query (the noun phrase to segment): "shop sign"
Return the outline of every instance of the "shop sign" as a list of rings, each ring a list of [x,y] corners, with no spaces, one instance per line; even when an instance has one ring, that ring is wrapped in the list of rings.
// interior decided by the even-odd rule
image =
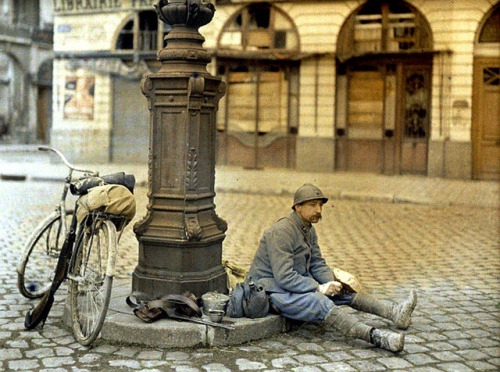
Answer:
[[[117,10],[143,8],[152,8],[156,4],[157,0],[54,0],[54,7],[55,13],[62,13],[69,12],[76,13],[80,12]]]

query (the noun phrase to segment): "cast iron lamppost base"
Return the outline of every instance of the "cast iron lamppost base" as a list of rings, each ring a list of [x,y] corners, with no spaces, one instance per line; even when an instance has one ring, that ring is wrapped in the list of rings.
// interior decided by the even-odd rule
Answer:
[[[215,214],[214,195],[216,140],[215,115],[220,98],[225,94],[225,84],[220,79],[209,74],[205,67],[212,57],[202,46],[205,38],[198,32],[198,28],[210,22],[215,11],[214,5],[197,0],[160,0],[156,7],[159,18],[172,26],[172,30],[166,37],[167,46],[157,53],[162,66],[158,72],[147,76],[141,83],[142,92],[147,97],[150,114],[150,139],[148,191],[149,202],[146,216],[134,226],[134,230],[139,241],[139,262],[133,274],[132,289],[144,292],[152,296],[189,291],[198,296],[210,291],[227,292],[225,271],[221,264],[222,254],[222,242],[228,225]]]

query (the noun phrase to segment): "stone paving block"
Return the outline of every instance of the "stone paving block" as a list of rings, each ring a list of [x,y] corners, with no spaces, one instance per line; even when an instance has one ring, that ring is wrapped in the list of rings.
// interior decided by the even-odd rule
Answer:
[[[320,352],[324,351],[324,348],[321,346],[315,343],[301,343],[297,345],[297,348],[301,351],[313,351]]]
[[[125,357],[133,357],[139,351],[135,348],[127,347],[123,347],[121,348],[115,352],[115,355],[117,355]]]
[[[409,344],[405,342],[404,350],[408,353],[420,353],[427,352],[430,350],[421,344]]]
[[[318,367],[314,366],[302,366],[298,367],[294,367],[291,371],[296,372],[322,372],[322,369]]]
[[[1,349],[0,350],[0,361],[2,361],[12,359],[18,359],[22,358],[22,354],[21,353],[18,349],[8,348],[3,348]]]
[[[185,366],[179,366],[174,370],[177,372],[197,372],[201,371],[199,369],[195,367]]]
[[[102,358],[102,356],[101,354],[93,353],[88,353],[78,358],[78,361],[85,364],[90,363],[97,361]]]
[[[486,361],[468,361],[464,363],[468,364],[467,365],[476,370],[480,371],[497,370],[497,366],[491,364]]]
[[[478,343],[471,340],[465,339],[455,339],[451,338],[447,341],[451,344],[460,349],[476,349],[482,347]]]
[[[423,333],[418,333],[418,336],[423,339],[427,341],[445,341],[449,339],[447,337],[435,332],[425,332]]]
[[[493,336],[491,332],[483,328],[484,329],[474,329],[463,331],[470,336],[474,337],[483,338],[491,337]]]
[[[469,336],[462,331],[460,330],[455,330],[453,331],[445,331],[441,334],[449,340],[452,340],[467,339]]]
[[[142,360],[140,363],[143,368],[151,368],[163,366],[163,369],[169,365],[169,362],[160,360]]]
[[[35,359],[26,359],[22,360],[16,360],[10,361],[8,362],[8,366],[9,370],[13,371],[24,370],[29,370],[31,371],[37,369],[40,365],[39,361]]]
[[[230,372],[232,371],[223,365],[225,364],[217,363],[209,363],[211,364],[203,365],[201,369],[207,372]]]
[[[252,370],[261,370],[267,368],[265,364],[264,363],[252,361],[247,359],[242,358],[236,360],[236,364],[241,371]]]
[[[355,368],[356,368],[361,371],[379,371],[386,370],[386,367],[374,361],[349,361],[345,363],[347,363]]]
[[[479,345],[485,348],[493,347],[494,346],[498,345],[498,342],[492,339],[488,338],[484,338],[478,337],[480,338],[474,338],[473,341]]]
[[[429,366],[425,366],[427,367],[415,367],[410,370],[413,372],[442,372],[442,370]]]
[[[410,362],[412,364],[418,366],[429,364],[437,362],[437,360],[428,355],[423,353],[418,353],[420,354],[410,354],[403,357]]]
[[[271,361],[273,367],[276,368],[280,368],[287,369],[291,367],[291,366],[295,366],[299,365],[299,362],[294,359],[290,357],[283,357],[279,358],[276,358]]]
[[[444,361],[462,361],[463,359],[462,357],[458,355],[453,352],[447,351],[441,351],[439,352],[431,352],[430,355],[439,360]]]
[[[446,323],[436,323],[435,326],[440,329],[443,330],[456,330],[461,329],[463,328],[462,323],[460,325],[456,323],[450,322]],[[477,323],[475,323],[476,325],[477,327]],[[473,328],[475,327],[470,327]]]
[[[485,353],[480,350],[476,349],[470,349],[468,350],[458,350],[454,351],[456,354],[462,357],[466,360],[472,361],[473,360],[478,360],[485,359],[489,358],[488,354]]]
[[[500,345],[499,347],[497,343],[497,346],[495,347],[488,347],[480,350],[486,353],[490,356],[495,357],[500,357]]]
[[[412,367],[412,364],[400,357],[392,357],[390,358],[379,358],[378,357],[377,362],[382,364],[388,368],[393,369],[407,369]]]
[[[4,331],[0,331],[0,340],[7,339],[11,337],[12,336],[12,332]]]
[[[66,366],[75,364],[75,362],[74,358],[70,357],[50,357],[42,359],[42,362],[45,367],[50,367],[50,368]]]
[[[500,358],[494,357],[496,358],[492,358],[488,360],[488,362],[497,366],[500,367]]]
[[[342,362],[334,362],[336,363],[332,363],[320,364],[319,367],[326,371],[337,372],[337,371],[342,372],[353,372],[357,371],[356,369],[346,363]]]
[[[450,372],[470,372],[474,370],[470,368],[467,365],[459,363],[441,363],[437,365],[437,367],[445,371]]]
[[[323,354],[330,359],[335,362],[339,361],[343,361],[347,360],[354,359],[354,356],[351,354],[344,351],[338,351],[334,352],[328,352]]]
[[[305,364],[309,364],[326,363],[327,359],[321,356],[316,355],[312,354],[300,354],[293,357],[295,359],[300,363]]]
[[[377,350],[370,348],[372,349],[366,349],[352,350],[350,353],[355,357],[361,359],[376,358],[380,357],[381,353]]]
[[[431,343],[427,343],[426,346],[433,350],[444,351],[450,350],[454,350],[458,349],[454,346],[446,342],[429,342]]]
[[[74,350],[70,348],[66,347],[56,347],[55,350],[56,355],[59,356],[66,356],[70,355],[74,353]]]
[[[137,369],[141,368],[141,365],[139,361],[133,360],[127,360],[123,359],[125,360],[111,360],[108,362],[111,367],[122,368],[133,369]]]

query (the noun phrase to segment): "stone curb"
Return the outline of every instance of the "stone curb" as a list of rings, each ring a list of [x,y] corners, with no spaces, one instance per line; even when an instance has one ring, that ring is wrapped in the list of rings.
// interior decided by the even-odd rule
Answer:
[[[346,200],[369,201],[377,202],[396,203],[428,204],[432,204],[435,202],[428,198],[421,198],[409,196],[403,196],[392,194],[387,194],[364,192],[341,191],[339,192],[328,192],[328,198],[335,200]],[[257,190],[250,188],[216,187],[216,192],[225,193],[229,193],[257,195],[289,196],[293,197],[295,191],[283,189],[279,190],[267,189],[261,189]]]
[[[340,200],[371,201],[374,202],[399,203],[422,204],[440,204],[428,198],[423,198],[385,193],[358,192],[348,191],[328,192],[329,199]],[[216,193],[230,193],[256,195],[289,196],[292,197],[295,191],[284,189],[279,190],[268,188],[259,188],[258,190],[252,187],[236,187],[215,186]],[[0,180],[9,181],[19,181],[57,182],[61,182],[65,176],[47,176],[29,175],[21,173],[0,173]],[[147,180],[138,179],[136,185],[143,187],[147,187]]]
[[[232,330],[200,324],[166,319],[161,319],[152,323],[144,323],[134,315],[132,309],[127,305],[125,300],[131,289],[130,280],[116,280],[113,286],[113,292],[108,311],[101,333],[101,339],[114,343],[165,348],[188,348],[222,346],[236,345],[255,340],[262,339],[287,331],[289,326],[283,317],[276,315],[269,315],[264,318],[257,319],[224,317],[222,324],[234,327]],[[63,317],[63,322],[70,327],[70,316],[69,301],[66,301]]]

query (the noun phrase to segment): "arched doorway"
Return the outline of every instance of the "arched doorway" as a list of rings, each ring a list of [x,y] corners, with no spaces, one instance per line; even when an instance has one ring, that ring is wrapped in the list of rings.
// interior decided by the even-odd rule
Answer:
[[[473,179],[487,179],[496,180],[500,179],[500,54],[500,3],[486,15],[479,28],[476,40],[474,66],[472,135],[473,157]]]
[[[222,164],[238,165],[250,168],[277,167],[295,167],[295,137],[297,133],[298,119],[299,63],[294,60],[300,50],[298,33],[291,19],[281,10],[268,3],[253,3],[241,9],[233,15],[223,28],[218,40],[217,51],[217,72],[227,84],[227,93],[221,101],[217,117],[218,145],[217,163]]]
[[[432,66],[432,44],[430,27],[427,22],[417,10],[403,2],[379,1],[369,1],[356,10],[345,22],[339,34],[337,46],[336,141],[336,169],[345,170],[382,172],[387,174],[400,173],[427,174],[427,158],[430,129]]]

